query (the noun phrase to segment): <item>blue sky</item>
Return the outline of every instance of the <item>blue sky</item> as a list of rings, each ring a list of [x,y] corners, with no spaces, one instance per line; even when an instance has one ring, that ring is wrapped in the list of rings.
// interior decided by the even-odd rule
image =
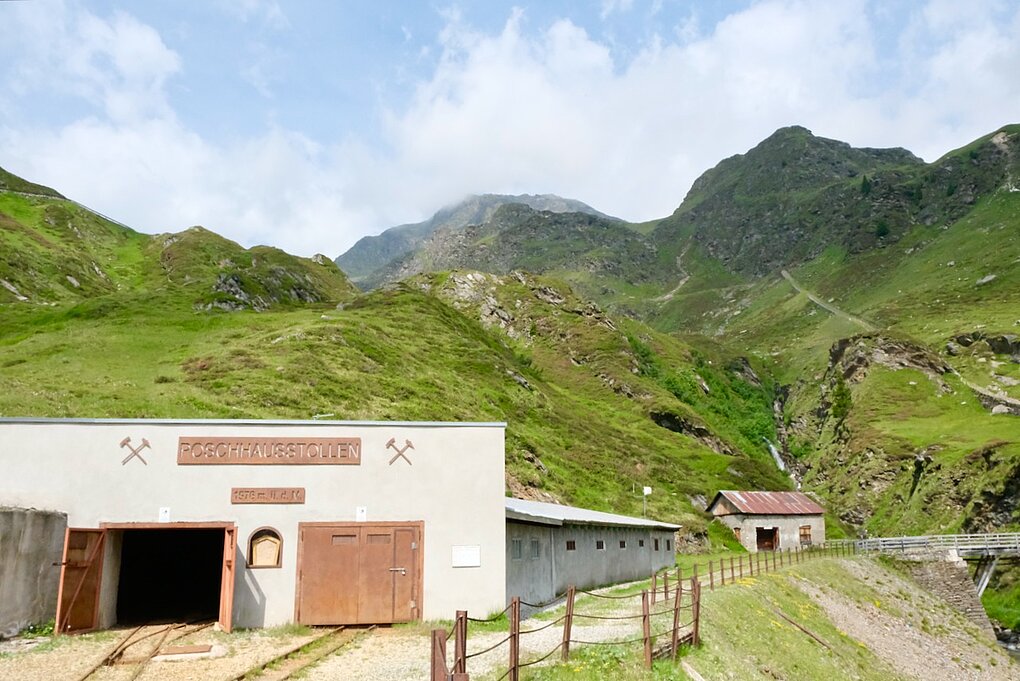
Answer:
[[[144,232],[176,231],[199,223],[247,245],[266,242],[306,256],[319,251],[334,257],[363,236],[402,222],[417,221],[471,192],[558,193],[635,222],[663,216],[675,209],[696,177],[728,155],[744,152],[780,126],[798,124],[859,146],[904,146],[928,160],[1020,117],[1020,2],[766,0],[759,2],[673,2],[666,0],[503,2],[285,2],[273,0],[150,0],[143,2],[43,0],[0,3],[0,166],[56,189]]]

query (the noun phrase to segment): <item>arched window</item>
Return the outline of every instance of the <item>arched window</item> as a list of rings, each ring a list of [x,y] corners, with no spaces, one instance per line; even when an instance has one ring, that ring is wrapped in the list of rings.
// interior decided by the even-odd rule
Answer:
[[[247,556],[247,568],[277,568],[282,566],[282,537],[276,529],[269,527],[263,527],[254,531],[249,538]]]

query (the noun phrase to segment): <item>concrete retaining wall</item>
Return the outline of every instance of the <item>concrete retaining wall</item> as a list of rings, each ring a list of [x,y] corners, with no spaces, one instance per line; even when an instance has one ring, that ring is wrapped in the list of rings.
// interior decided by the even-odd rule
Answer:
[[[45,622],[53,618],[55,614],[60,568],[54,564],[61,560],[67,517],[64,513],[16,508],[0,508],[0,638],[13,636],[27,625]]]
[[[913,553],[909,552],[896,556],[899,560],[903,561],[916,581],[931,592],[946,601],[962,613],[992,639],[995,640],[995,634],[968,570],[966,562],[953,551],[932,552],[931,551]]]

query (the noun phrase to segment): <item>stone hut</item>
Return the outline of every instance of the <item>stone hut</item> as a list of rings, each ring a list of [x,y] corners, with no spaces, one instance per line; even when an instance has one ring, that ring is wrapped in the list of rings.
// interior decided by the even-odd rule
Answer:
[[[815,544],[824,544],[825,537],[824,509],[804,493],[797,492],[747,491],[727,491],[718,492],[706,510],[726,526],[731,528],[740,543],[750,552],[806,548]]]

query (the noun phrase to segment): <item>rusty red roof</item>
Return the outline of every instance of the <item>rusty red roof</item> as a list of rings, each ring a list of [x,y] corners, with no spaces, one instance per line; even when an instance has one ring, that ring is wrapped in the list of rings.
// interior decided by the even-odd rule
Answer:
[[[824,513],[824,509],[804,493],[798,492],[745,491],[719,491],[706,510],[710,513],[721,497],[725,497],[727,501],[741,513],[753,515],[815,515]]]

